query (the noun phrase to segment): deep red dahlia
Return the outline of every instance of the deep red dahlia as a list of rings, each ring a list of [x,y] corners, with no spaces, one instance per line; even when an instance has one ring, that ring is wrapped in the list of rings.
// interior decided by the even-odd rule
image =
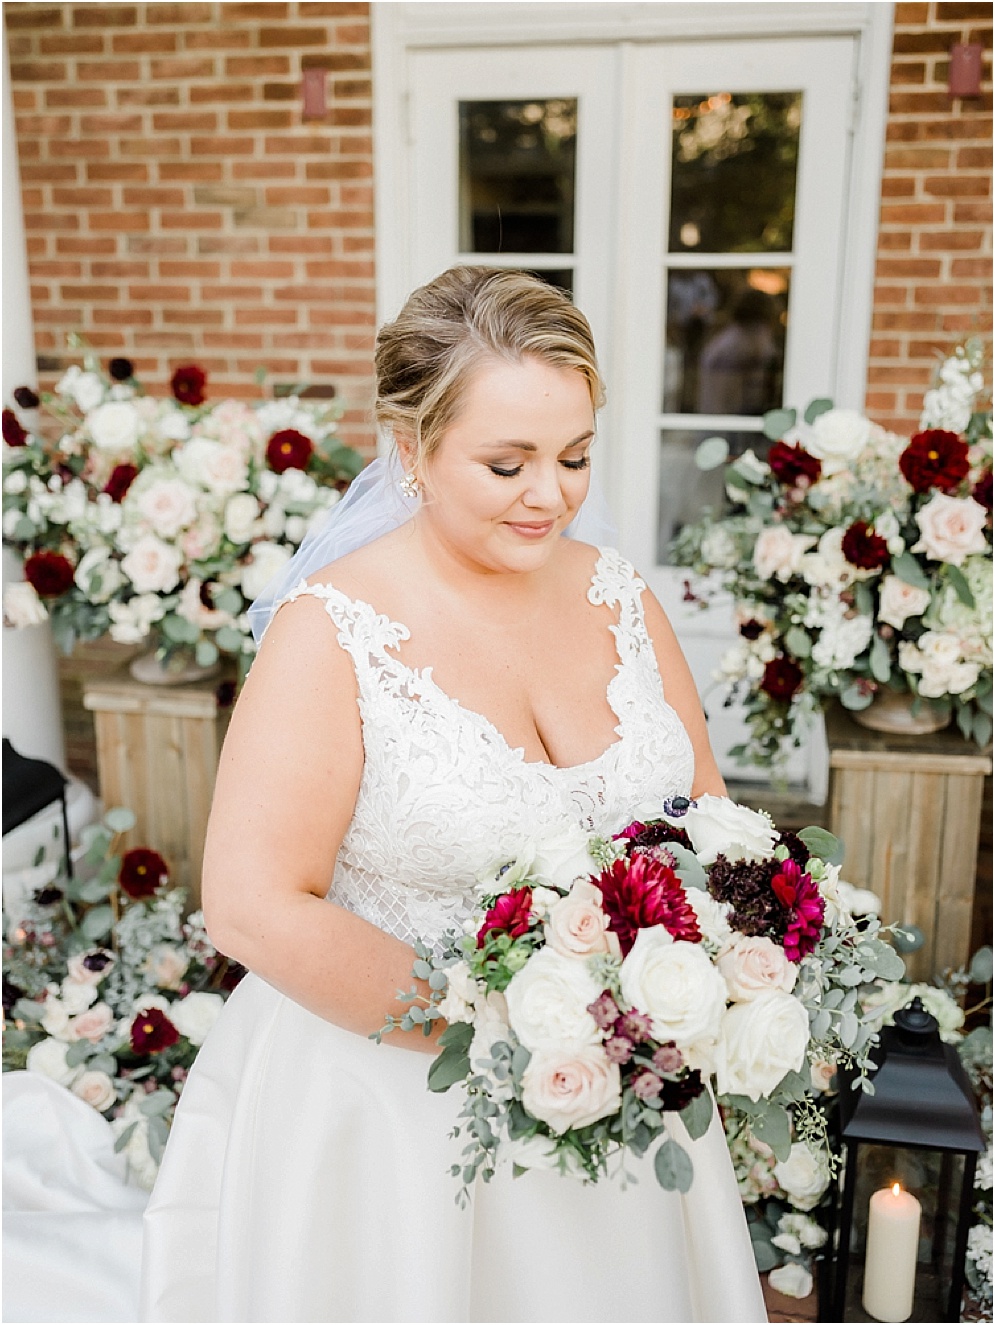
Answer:
[[[266,453],[268,463],[273,471],[280,474],[291,468],[304,470],[313,452],[313,444],[307,436],[295,429],[282,429],[273,434],[267,446]]]
[[[771,885],[776,897],[789,910],[789,923],[783,943],[785,954],[788,959],[797,963],[814,950],[819,938],[824,920],[825,904],[817,886],[808,874],[803,872],[797,863],[790,859],[783,862]]]
[[[765,665],[764,672],[759,688],[773,699],[782,702],[789,702],[801,686],[804,676],[802,669],[790,658],[782,656],[772,660]]]
[[[72,563],[62,554],[44,550],[34,554],[27,559],[24,566],[25,579],[32,585],[41,598],[58,598],[72,588],[74,581],[74,569]]]
[[[632,855],[639,851],[649,851],[655,848],[661,848],[672,842],[691,850],[691,843],[685,830],[662,820],[655,820],[647,824],[637,820],[613,836],[613,840],[626,840],[628,855]]]
[[[954,432],[940,429],[930,429],[913,436],[908,446],[899,457],[899,468],[915,492],[924,493],[934,487],[946,492],[954,490],[969,472],[968,444]]]
[[[174,397],[182,404],[190,406],[199,406],[204,402],[207,375],[199,366],[191,364],[182,366],[176,369],[171,379],[171,387]]]
[[[3,440],[9,447],[21,447],[27,444],[28,434],[23,427],[12,409],[6,408],[2,410],[2,434]]]
[[[531,923],[532,890],[527,887],[512,890],[498,897],[492,907],[486,912],[484,921],[477,935],[477,947],[483,947],[487,934],[493,930],[507,933],[512,938],[518,938],[527,932]]]
[[[119,503],[123,500],[139,471],[137,467],[130,463],[123,463],[115,466],[103,490],[111,497],[114,502]]]
[[[993,472],[990,467],[982,473],[972,491],[972,496],[974,500],[991,514],[993,507]]]
[[[672,867],[640,851],[632,859],[616,861],[600,875],[596,882],[602,893],[602,904],[612,930],[618,937],[623,956],[632,948],[639,929],[663,925],[675,939],[693,942],[702,941],[696,916]]]
[[[37,408],[40,404],[40,398],[36,392],[31,388],[26,386],[17,387],[13,392],[13,397],[16,404],[24,409],[30,409]]]
[[[146,898],[153,895],[158,887],[168,880],[168,867],[162,856],[152,849],[140,847],[127,851],[123,855],[119,872],[118,881],[123,891],[134,899]]]
[[[846,559],[852,564],[863,570],[875,570],[886,566],[891,558],[886,540],[875,532],[866,521],[858,520],[851,525],[844,535],[842,541],[842,551]]]
[[[159,1008],[154,1007],[141,1011],[134,1019],[130,1028],[130,1040],[133,1051],[137,1054],[147,1054],[160,1052],[177,1043],[180,1037],[178,1029]]]
[[[767,458],[771,469],[780,483],[789,487],[796,487],[802,480],[807,486],[815,483],[821,475],[821,461],[809,453],[800,445],[790,446],[782,441],[777,441],[771,446]]]

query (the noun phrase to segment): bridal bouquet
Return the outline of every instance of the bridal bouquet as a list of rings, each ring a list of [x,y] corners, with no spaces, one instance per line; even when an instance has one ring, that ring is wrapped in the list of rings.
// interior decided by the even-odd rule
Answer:
[[[812,1101],[811,1063],[829,1060],[853,1066],[865,1082],[875,1035],[861,1007],[861,992],[877,981],[900,978],[904,964],[885,940],[876,917],[856,922],[847,905],[848,886],[839,879],[839,843],[822,829],[779,834],[769,817],[717,796],[668,801],[654,818],[630,824],[609,840],[584,836],[542,844],[517,860],[502,862],[484,887],[471,933],[446,940],[440,953],[420,944],[413,974],[429,986],[427,996],[412,986],[403,1018],[388,1017],[382,1032],[448,1021],[428,1077],[431,1090],[462,1086],[466,1095],[460,1125],[467,1139],[462,1162],[452,1169],[467,1190],[479,1172],[486,1181],[501,1161],[525,1168],[554,1168],[592,1183],[608,1173],[613,1158],[625,1179],[625,1157],[644,1155],[655,1145],[654,1170],[663,1188],[688,1191],[694,1170],[681,1136],[701,1137],[714,1111],[710,1088],[747,1116],[752,1133],[786,1161],[793,1145],[787,1106],[793,1107],[796,1134],[825,1145],[824,1118]]]
[[[59,429],[52,439],[26,426],[13,408],[3,410],[3,536],[25,557],[24,582],[8,586],[4,600],[5,623],[19,627],[51,618],[57,642],[68,652],[76,638],[91,639],[106,633],[121,643],[137,644],[153,633],[164,660],[176,653],[192,654],[201,666],[210,666],[225,652],[246,666],[254,648],[245,610],[363,464],[357,452],[340,444],[335,433],[336,408],[291,396],[270,401],[205,400],[206,374],[194,364],[174,372],[170,400],[143,395],[127,359],[111,360],[107,375],[89,354],[83,370],[72,366],[44,402],[27,387],[13,393],[20,410],[30,411],[43,403]]]
[[[832,695],[851,711],[868,707],[883,688],[898,691],[956,721],[963,735],[985,746],[992,734],[992,414],[976,408],[983,388],[981,343],[971,341],[942,364],[937,384],[926,396],[919,432],[908,441],[884,430],[852,410],[833,409],[827,400],[812,402],[800,423],[792,410],[775,410],[765,417],[765,433],[773,442],[765,462],[749,450],[726,467],[730,515],[709,514],[682,530],[674,546],[675,561],[708,578],[700,602],[722,590],[733,597],[739,640],[722,662],[719,678],[744,697],[750,739],[730,753],[747,762],[776,763],[786,739],[798,744],[797,718]],[[699,463],[710,468],[724,459],[722,439],[710,439],[699,448]]]

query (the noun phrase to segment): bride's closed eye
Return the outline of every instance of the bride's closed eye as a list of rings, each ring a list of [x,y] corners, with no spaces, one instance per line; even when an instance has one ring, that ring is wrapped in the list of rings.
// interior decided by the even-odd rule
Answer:
[[[587,468],[590,462],[590,456],[585,456],[576,460],[561,460],[560,462],[565,468],[575,471],[581,471]],[[489,465],[488,468],[496,475],[504,477],[516,477],[522,472],[523,466],[521,465],[510,469],[506,469],[495,465]]]

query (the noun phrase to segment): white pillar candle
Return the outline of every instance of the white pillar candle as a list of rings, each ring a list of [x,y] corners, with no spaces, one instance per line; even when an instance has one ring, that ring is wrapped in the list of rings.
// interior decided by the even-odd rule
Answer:
[[[896,1183],[891,1187],[880,1190],[872,1195],[869,1207],[862,1306],[869,1315],[882,1322],[904,1322],[911,1316],[913,1306],[921,1208],[919,1201]]]

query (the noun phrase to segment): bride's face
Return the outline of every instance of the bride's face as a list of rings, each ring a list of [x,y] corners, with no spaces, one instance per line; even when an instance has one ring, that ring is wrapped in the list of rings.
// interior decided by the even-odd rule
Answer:
[[[587,381],[578,370],[555,367],[533,357],[516,363],[492,359],[477,369],[467,388],[463,407],[420,472],[425,494],[421,515],[430,531],[457,555],[496,571],[530,571],[545,563],[564,528],[570,523],[587,495],[590,477],[589,454],[596,426]]]

